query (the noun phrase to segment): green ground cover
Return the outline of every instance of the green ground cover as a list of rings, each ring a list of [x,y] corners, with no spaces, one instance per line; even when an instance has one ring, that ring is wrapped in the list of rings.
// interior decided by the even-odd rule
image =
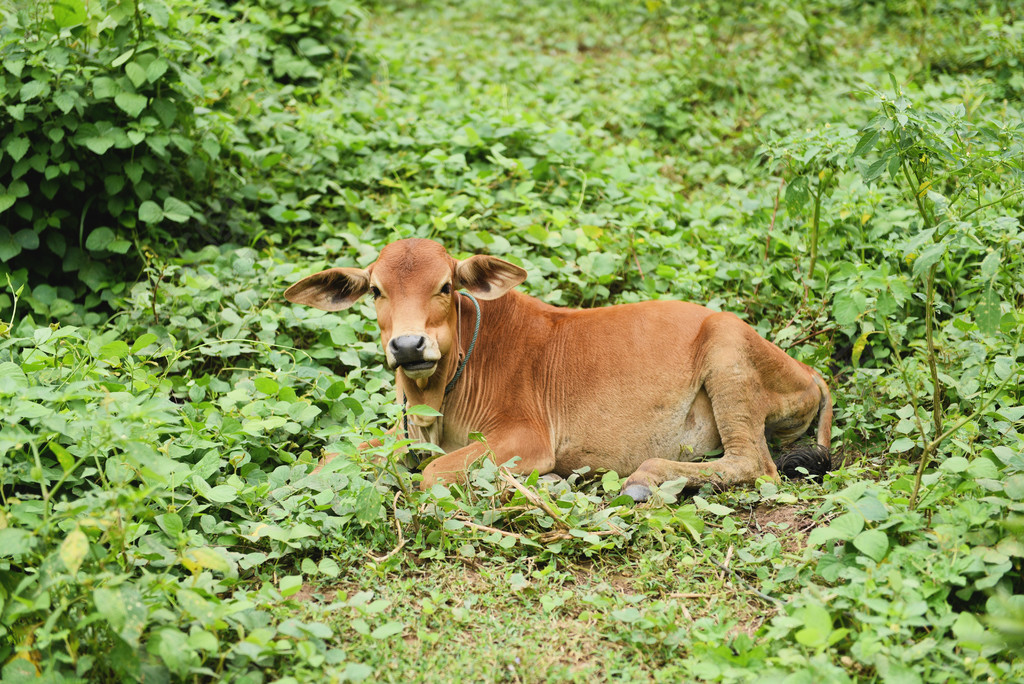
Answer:
[[[0,7],[0,661],[3,681],[457,681],[1012,681],[1024,678],[1024,413],[1020,368],[1024,350],[1024,118],[1024,18],[1017,2],[804,0],[797,2],[354,2],[347,0],[65,0]],[[823,371],[836,399],[835,470],[822,484],[786,481],[740,490],[683,494],[670,482],[645,506],[626,503],[613,473],[584,473],[558,484],[509,479],[488,462],[473,471],[469,485],[421,492],[390,437],[374,457],[355,448],[398,418],[369,303],[335,315],[289,305],[280,293],[298,278],[330,265],[366,265],[390,239],[433,236],[457,254],[491,252],[528,268],[527,292],[566,307],[674,297],[737,313],[791,354]],[[342,454],[323,473],[308,474],[324,451]]]

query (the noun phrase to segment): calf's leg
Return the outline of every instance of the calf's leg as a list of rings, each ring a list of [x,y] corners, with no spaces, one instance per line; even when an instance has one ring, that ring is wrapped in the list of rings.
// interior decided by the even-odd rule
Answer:
[[[438,482],[464,482],[469,466],[482,457],[487,456],[500,465],[518,456],[519,460],[510,468],[514,473],[527,474],[536,470],[542,476],[554,470],[555,460],[548,437],[536,429],[526,426],[503,426],[500,430],[487,433],[485,443],[476,442],[441,456],[431,462],[424,468],[421,489],[426,490]]]
[[[698,374],[709,397],[724,451],[722,458],[706,462],[678,462],[661,459],[648,459],[628,478],[623,491],[637,501],[648,499],[653,487],[669,480],[686,477],[688,488],[698,488],[710,482],[723,487],[751,484],[763,475],[778,481],[779,475],[768,448],[765,433],[769,423],[777,422],[808,424],[816,414],[822,396],[815,380],[805,367],[759,336],[755,331],[731,314],[719,314],[708,318],[702,328],[696,359],[700,367]]]

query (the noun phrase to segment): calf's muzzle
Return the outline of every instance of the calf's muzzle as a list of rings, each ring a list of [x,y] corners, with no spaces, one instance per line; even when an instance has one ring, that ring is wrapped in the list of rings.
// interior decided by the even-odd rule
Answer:
[[[426,353],[429,346],[427,337],[423,335],[409,334],[395,337],[388,342],[388,355],[394,363],[393,369],[399,366],[408,371],[424,370],[433,367],[438,360],[428,358]]]

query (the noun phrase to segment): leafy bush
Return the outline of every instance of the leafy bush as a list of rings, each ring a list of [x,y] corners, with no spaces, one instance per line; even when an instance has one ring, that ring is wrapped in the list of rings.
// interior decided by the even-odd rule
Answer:
[[[260,61],[270,67],[275,78],[284,81],[318,80],[322,78],[321,67],[331,62],[351,63],[354,58],[358,63],[359,55],[353,54],[356,48],[349,30],[362,18],[363,13],[358,3],[351,0],[255,0],[238,8],[245,13],[245,20],[252,23],[266,39]]]
[[[246,210],[247,200],[258,200],[252,177],[262,176],[281,159],[261,137],[279,122],[270,116],[235,125],[232,112],[264,87],[238,71],[257,73],[269,63],[277,77],[302,80],[318,76],[312,63],[332,59],[359,60],[349,33],[361,15],[355,3],[338,1],[239,3],[232,7],[189,0],[140,0],[133,2],[62,0],[4,12],[5,25],[0,31],[1,93],[7,105],[0,114],[0,211],[7,220],[0,230],[0,255],[18,283],[46,281],[54,294],[43,294],[43,300],[82,301],[87,309],[102,301],[111,304],[147,259],[146,250],[193,244],[228,235],[258,235],[263,222],[274,225],[281,216],[276,204],[252,217]],[[221,63],[235,58],[240,64],[222,70]]]
[[[216,141],[202,136],[195,109],[203,101],[204,87],[190,70],[194,51],[203,47],[187,39],[198,23],[193,2],[92,3],[64,0],[6,11],[0,49],[4,70],[0,87],[7,105],[0,115],[3,151],[0,172],[6,189],[0,202],[8,226],[0,231],[0,250],[10,268],[26,266],[53,286],[65,286],[61,296],[69,300],[84,295],[75,277],[88,287],[88,302],[118,293],[124,270],[112,256],[134,253],[133,242],[175,238],[164,226],[181,225],[199,216],[197,199],[207,190],[211,163],[220,152]]]

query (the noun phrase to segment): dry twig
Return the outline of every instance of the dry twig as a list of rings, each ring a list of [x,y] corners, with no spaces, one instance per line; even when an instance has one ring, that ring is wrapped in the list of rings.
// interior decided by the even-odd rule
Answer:
[[[568,530],[568,526],[557,512],[533,492],[524,486],[506,469],[502,468],[499,472],[503,480],[521,493],[529,501],[540,508],[554,520],[555,524]]]
[[[469,521],[460,516],[456,516],[457,521],[458,520],[466,526],[477,530],[492,533],[497,533],[501,535],[512,537],[520,540],[524,538],[524,536],[520,534],[503,530],[496,528],[483,525]]]
[[[398,543],[395,548],[383,556],[379,557],[373,555],[367,552],[367,556],[376,563],[383,563],[400,551],[404,547],[407,542],[403,535],[403,531],[400,523],[396,515],[395,520],[395,524],[397,531],[398,539]],[[396,493],[392,503],[392,509],[397,511],[397,503],[398,499],[402,494],[401,490]]]

